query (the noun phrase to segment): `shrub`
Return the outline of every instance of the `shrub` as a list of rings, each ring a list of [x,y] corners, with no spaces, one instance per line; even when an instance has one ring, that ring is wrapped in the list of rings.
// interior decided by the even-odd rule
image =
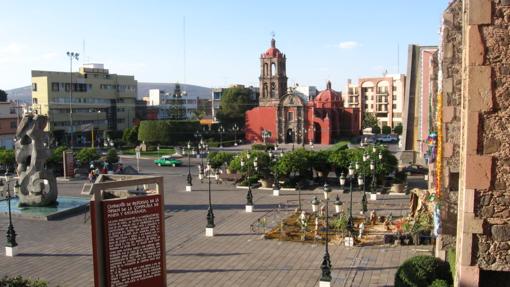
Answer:
[[[2,149],[4,148],[0,149],[0,164],[6,167],[10,168],[14,166],[15,162],[15,158],[14,149]]]
[[[210,163],[213,168],[219,168],[225,163],[230,164],[230,163],[234,157],[234,153],[222,152],[213,152],[209,153],[208,158]]]
[[[35,279],[24,279],[24,278],[20,276],[12,277],[8,277],[6,276],[1,279],[0,280],[0,286],[17,287],[46,287],[48,286],[47,282],[41,280]]]
[[[380,134],[381,132],[381,128],[378,126],[373,126],[372,129],[372,133],[375,134]]]
[[[448,282],[444,280],[440,279],[437,279],[432,282],[431,287],[450,287],[450,283],[449,285]]]
[[[89,162],[97,160],[100,157],[98,153],[95,148],[84,148],[80,150],[76,156],[76,159],[80,161],[83,164],[88,164]]]
[[[401,123],[398,124],[394,127],[393,132],[396,134],[401,135],[403,131],[403,127]]]
[[[253,144],[252,146],[252,150],[261,150],[265,151],[267,150],[274,149],[274,145],[272,144]]]
[[[453,284],[453,280],[448,263],[432,256],[415,256],[405,261],[399,268],[395,276],[395,281],[394,283],[395,287],[429,287],[434,281],[443,280],[449,286]],[[441,284],[436,286],[442,286]],[[435,284],[440,284],[439,282]]]
[[[116,150],[114,149],[109,149],[106,156],[106,161],[113,164],[118,163],[119,159],[119,157]]]
[[[387,126],[383,126],[382,129],[382,134],[391,134],[391,127]]]

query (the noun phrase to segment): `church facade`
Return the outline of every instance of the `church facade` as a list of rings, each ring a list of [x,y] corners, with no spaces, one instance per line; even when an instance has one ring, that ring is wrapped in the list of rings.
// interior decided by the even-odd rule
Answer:
[[[321,91],[314,99],[304,99],[287,86],[286,65],[286,56],[276,48],[275,40],[272,39],[270,48],[260,56],[260,87],[259,106],[248,111],[245,117],[245,139],[250,142],[287,143],[306,144],[310,143],[321,144],[331,144],[341,137],[359,134],[361,129],[361,116],[359,108],[344,108],[341,93],[333,90],[329,81],[326,86],[326,90]]]

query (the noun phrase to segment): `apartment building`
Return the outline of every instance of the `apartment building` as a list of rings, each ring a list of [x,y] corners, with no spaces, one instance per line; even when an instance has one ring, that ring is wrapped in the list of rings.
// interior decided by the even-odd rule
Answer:
[[[9,100],[4,102],[0,102],[0,147],[9,149],[14,147],[14,138],[16,134],[17,127],[19,123],[22,112],[18,104]]]
[[[352,83],[350,79],[348,80],[345,92],[343,96],[344,107],[349,108],[360,108],[361,114],[368,113],[374,114],[378,120],[379,126],[387,126],[394,127],[399,124],[403,124],[403,114],[405,99],[405,75],[401,74],[397,75],[389,75],[381,77],[374,77],[360,78],[357,84]]]
[[[90,143],[93,129],[97,135],[102,135],[102,131],[121,131],[131,126],[135,118],[135,103],[137,95],[137,82],[133,76],[112,74],[101,64],[85,64],[76,72],[32,71],[32,109],[39,113],[49,115],[49,122],[46,128],[57,140],[69,142],[68,134],[74,134],[74,145],[84,145]]]

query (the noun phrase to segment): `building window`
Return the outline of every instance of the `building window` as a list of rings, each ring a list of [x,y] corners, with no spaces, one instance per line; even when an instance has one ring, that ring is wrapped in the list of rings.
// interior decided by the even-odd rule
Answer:
[[[397,105],[395,104],[393,104],[393,109],[397,109]]]
[[[368,109],[368,104],[365,104],[365,109]]]
[[[59,90],[59,83],[57,82],[53,82],[52,85],[52,91],[54,92],[58,92]]]
[[[37,83],[32,83],[32,91],[37,91]]]
[[[293,121],[293,112],[288,112],[287,115],[287,121]]]
[[[16,129],[17,127],[17,122],[15,121],[11,121],[10,124],[11,129]]]
[[[33,104],[38,104],[38,98],[33,98],[32,101],[33,99]]]
[[[16,109],[14,108],[10,108],[10,114],[16,114]]]

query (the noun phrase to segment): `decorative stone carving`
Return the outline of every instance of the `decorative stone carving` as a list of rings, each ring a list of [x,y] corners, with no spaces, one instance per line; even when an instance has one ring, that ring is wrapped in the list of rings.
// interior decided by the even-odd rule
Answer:
[[[16,132],[15,153],[15,157],[17,164],[17,171],[19,178],[20,190],[18,195],[20,206],[48,206],[56,203],[58,191],[56,179],[51,170],[48,170],[45,165],[47,160],[51,155],[49,148],[49,139],[47,135],[44,131],[48,120],[47,116],[34,114],[26,114],[19,125]]]

